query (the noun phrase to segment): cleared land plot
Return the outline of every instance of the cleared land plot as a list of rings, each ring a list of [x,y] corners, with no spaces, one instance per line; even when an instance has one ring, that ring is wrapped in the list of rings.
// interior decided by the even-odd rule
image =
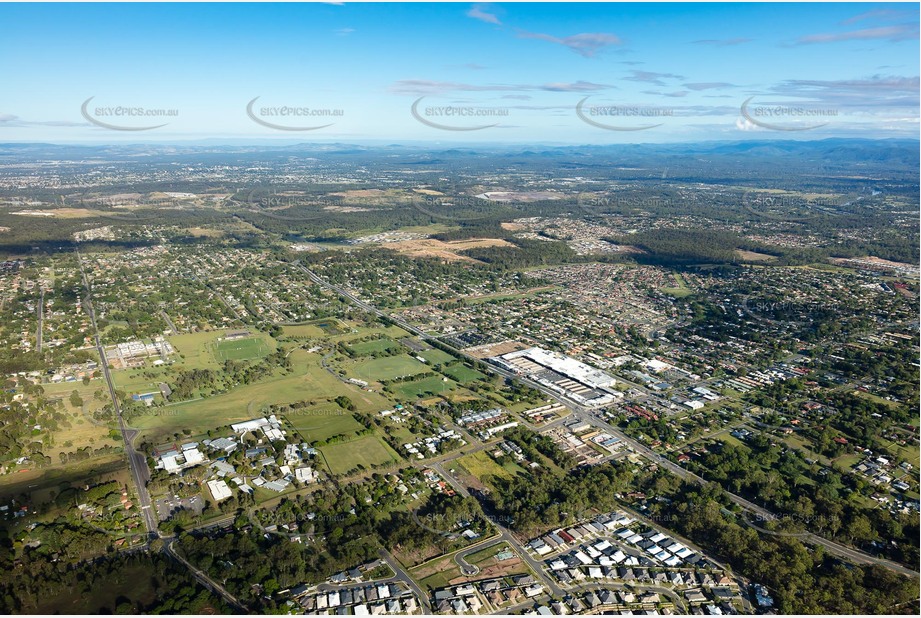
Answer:
[[[215,346],[214,355],[218,361],[234,360],[238,361],[247,360],[266,357],[271,351],[270,348],[262,338],[255,337],[243,339],[218,341]]]
[[[460,569],[454,561],[454,552],[449,556],[431,561],[410,571],[423,587],[433,590],[464,582],[505,576],[515,574],[524,574],[533,573],[517,554],[514,558],[500,562],[495,558],[495,554],[508,547],[504,542],[466,556],[465,561],[480,567],[480,573],[473,577],[467,577],[461,574]]]
[[[359,465],[363,465],[368,470],[374,465],[385,464],[389,462],[398,460],[396,454],[376,436],[367,436],[353,441],[325,446],[319,448],[326,460],[332,474],[342,474],[346,473]]]
[[[467,366],[461,362],[458,362],[442,369],[442,373],[461,383],[484,379],[486,376],[480,372]]]
[[[482,480],[488,476],[510,479],[513,475],[507,470],[495,462],[487,453],[481,451],[476,453],[464,456],[457,460],[457,463],[474,476]]]
[[[419,356],[427,360],[431,365],[444,364],[454,361],[456,359],[452,355],[439,349],[433,348],[418,353]]]
[[[386,244],[387,248],[414,257],[435,257],[448,260],[477,262],[476,260],[458,253],[472,248],[491,247],[508,247],[514,245],[502,239],[479,239],[452,241],[446,242],[430,238],[428,239],[407,240]]]
[[[426,365],[407,355],[398,355],[389,357],[375,359],[359,363],[347,370],[353,376],[368,381],[392,380],[396,378],[415,375],[428,371]]]
[[[516,341],[508,340],[500,342],[465,348],[464,352],[478,359],[483,359],[495,356],[499,356],[524,349],[528,347],[526,344]]]
[[[422,587],[432,591],[446,587],[452,582],[461,581],[467,581],[467,579],[461,576],[459,567],[453,566],[444,571],[438,572],[422,579],[418,580]]]
[[[757,261],[761,262],[772,261],[776,261],[777,257],[767,254],[744,250],[737,250],[735,252],[740,258],[746,261]]]
[[[439,376],[432,376],[419,380],[395,384],[390,387],[393,392],[407,399],[411,399],[421,397],[428,395],[440,395],[448,392],[454,389],[455,383]]]

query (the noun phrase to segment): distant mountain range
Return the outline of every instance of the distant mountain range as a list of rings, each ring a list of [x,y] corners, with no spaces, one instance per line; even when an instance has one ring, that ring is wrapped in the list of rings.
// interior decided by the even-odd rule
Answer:
[[[162,157],[208,155],[324,156],[337,158],[364,157],[386,154],[397,161],[435,164],[465,159],[499,158],[508,161],[536,162],[542,160],[593,163],[614,159],[642,162],[653,158],[659,167],[667,160],[704,163],[710,159],[719,159],[722,163],[784,160],[789,164],[810,162],[839,165],[892,163],[917,167],[919,162],[919,140],[891,139],[878,140],[843,138],[818,140],[759,140],[728,142],[722,141],[692,143],[561,146],[511,145],[490,145],[446,148],[430,144],[398,144],[390,143],[379,145],[339,143],[251,144],[135,144],[79,145],[36,143],[0,143],[0,160],[83,159]]]

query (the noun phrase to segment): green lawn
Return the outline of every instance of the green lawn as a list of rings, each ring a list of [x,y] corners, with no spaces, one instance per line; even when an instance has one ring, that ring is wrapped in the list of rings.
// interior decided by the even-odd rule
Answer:
[[[427,360],[430,364],[434,365],[448,363],[454,361],[455,357],[440,349],[432,348],[418,353],[419,356]]]
[[[353,441],[324,446],[319,448],[328,463],[331,473],[336,474],[344,474],[361,464],[367,469],[376,464],[382,464],[399,460],[398,456],[379,438],[375,436],[367,436]]]
[[[321,328],[315,324],[305,323],[307,324],[285,325],[282,329],[283,337],[298,338],[319,338],[325,336],[326,332]]]
[[[326,335],[339,335],[348,332],[348,327],[338,320],[334,318],[324,318],[296,324],[291,324],[283,327],[283,334],[294,337],[316,337]]]
[[[179,354],[179,362],[191,369],[197,368],[204,369],[218,369],[218,363],[212,352],[215,341],[224,335],[225,331],[209,331],[177,335],[166,338],[174,346]]]
[[[361,356],[388,351],[394,349],[400,349],[401,346],[394,341],[388,338],[383,338],[374,340],[348,344],[349,349],[354,353]]]
[[[259,382],[235,388],[227,393],[198,400],[175,404],[162,408],[163,414],[143,416],[132,421],[133,425],[144,431],[145,437],[155,441],[180,429],[189,429],[196,433],[203,433],[209,429],[248,419],[261,415],[264,408],[273,404],[284,404],[299,401],[316,401],[319,406],[340,395],[349,397],[359,411],[372,413],[390,407],[390,402],[379,394],[364,392],[357,387],[345,384],[329,373],[319,365],[320,356],[296,349],[290,356],[294,373],[286,374],[279,369],[273,376]]]
[[[423,589],[436,590],[447,587],[450,581],[457,579],[461,576],[459,567],[455,566],[450,566],[448,570],[439,572],[419,580],[417,580]]]
[[[368,381],[391,380],[400,377],[415,375],[427,371],[426,365],[407,355],[403,354],[394,356],[369,360],[354,365],[347,371],[351,376]]]
[[[507,542],[503,542],[498,544],[490,546],[475,553],[466,556],[464,561],[478,566],[495,558],[496,554],[506,549],[511,549]],[[515,555],[519,554],[513,550],[512,550]]]
[[[477,380],[485,379],[486,376],[482,373],[476,370],[466,366],[463,362],[458,362],[443,369],[441,372],[460,383],[465,383]]]
[[[834,460],[834,464],[846,471],[850,471],[850,469],[864,458],[863,454],[855,453],[851,453],[849,454],[845,454],[838,457]]]
[[[314,408],[298,410],[285,414],[285,418],[308,442],[312,442],[325,440],[332,436],[342,434],[352,434],[365,428],[353,418],[352,414],[334,403],[329,403]]]
[[[661,291],[676,298],[682,298],[693,294],[693,291],[687,288],[683,288],[663,287]]]
[[[390,387],[393,392],[405,399],[412,399],[432,394],[439,395],[450,391],[454,389],[455,383],[439,376],[433,376],[419,380],[395,384]]]
[[[114,441],[110,439],[108,425],[92,419],[92,413],[111,401],[103,380],[97,379],[85,387],[80,381],[66,383],[42,385],[47,399],[59,397],[64,408],[65,418],[58,423],[58,430],[53,432],[54,444],[47,445],[41,450],[45,455],[52,457],[52,465],[60,465],[59,452],[72,452],[87,446],[97,448],[107,445],[121,445],[121,440]],[[71,404],[70,396],[73,391],[77,391],[83,402],[83,406],[75,407]],[[95,399],[94,392],[103,389],[103,400]],[[71,446],[64,446],[69,442]]]
[[[461,458],[456,462],[472,475],[482,480],[485,476],[494,476],[508,479],[512,478],[512,474],[493,460],[486,452],[481,451]]]
[[[217,360],[221,362],[228,360],[241,361],[262,358],[268,355],[272,351],[263,339],[258,337],[243,339],[218,341],[215,346],[215,350],[214,354]]]

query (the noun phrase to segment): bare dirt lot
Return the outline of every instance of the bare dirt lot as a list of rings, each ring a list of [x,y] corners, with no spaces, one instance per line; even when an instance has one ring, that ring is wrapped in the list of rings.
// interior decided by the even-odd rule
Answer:
[[[501,342],[471,347],[463,350],[466,353],[479,359],[483,359],[506,354],[530,347],[513,339]]]
[[[417,239],[390,243],[386,247],[413,257],[435,257],[455,261],[477,261],[470,258],[457,253],[472,248],[500,246],[512,246],[510,242],[500,239],[476,239],[446,242],[434,239]]]
[[[365,189],[363,190],[350,190],[339,192],[330,193],[329,195],[350,198],[362,198],[381,197],[387,195],[386,190],[376,189]]]
[[[744,260],[749,261],[775,261],[776,257],[766,254],[745,250],[735,250],[737,255]]]
[[[460,577],[449,580],[450,585],[459,584],[473,580],[491,579],[516,574],[526,573],[530,571],[518,557],[500,562],[493,558],[479,565],[480,569],[479,573],[473,578],[465,577]]]

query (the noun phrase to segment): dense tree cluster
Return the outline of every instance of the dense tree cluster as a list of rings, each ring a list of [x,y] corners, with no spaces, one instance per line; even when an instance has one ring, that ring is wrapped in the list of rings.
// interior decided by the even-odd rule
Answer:
[[[232,613],[223,601],[197,583],[186,569],[160,553],[139,552],[113,556],[85,562],[51,559],[46,556],[31,554],[12,565],[3,565],[5,575],[0,580],[0,612],[11,614],[177,614]]]
[[[741,574],[767,586],[777,602],[781,614],[865,614],[916,613],[918,581],[879,566],[861,567],[843,563],[825,555],[821,548],[810,549],[796,538],[760,533],[725,514],[722,490],[712,484],[703,488],[695,484],[683,484],[673,477],[667,479],[651,478],[647,485],[651,489],[658,487],[656,495],[668,499],[649,502],[650,515],[662,521],[670,521],[669,525],[717,557],[727,562]],[[662,490],[667,487],[667,497]]]

